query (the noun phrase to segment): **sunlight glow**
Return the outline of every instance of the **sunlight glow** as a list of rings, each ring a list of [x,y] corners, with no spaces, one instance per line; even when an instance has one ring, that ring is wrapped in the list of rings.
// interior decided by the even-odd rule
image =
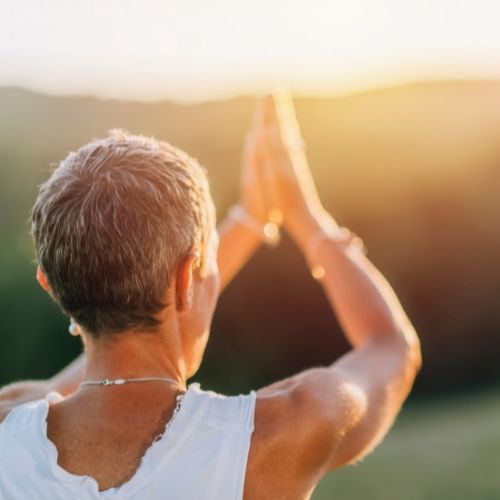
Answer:
[[[331,94],[426,78],[500,78],[500,2],[493,0],[351,0],[347,1],[303,0],[276,1],[256,0],[249,2],[225,0],[201,1],[103,0],[2,0],[0,40],[0,85],[18,85],[54,93],[90,93],[107,97],[143,99],[171,98],[192,100],[258,92],[277,85],[291,87],[297,92]]]

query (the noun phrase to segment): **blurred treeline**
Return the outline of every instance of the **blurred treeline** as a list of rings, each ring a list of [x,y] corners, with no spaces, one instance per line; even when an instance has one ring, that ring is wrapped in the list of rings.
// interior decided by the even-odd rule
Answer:
[[[416,392],[427,393],[453,389],[467,390],[500,380],[498,353],[500,346],[500,268],[497,264],[500,247],[500,82],[431,82],[381,90],[340,98],[298,98],[295,105],[308,148],[310,164],[325,206],[343,223],[362,236],[374,263],[384,272],[400,296],[423,341],[424,365]],[[118,127],[164,139],[188,151],[207,167],[220,219],[237,199],[241,152],[245,133],[250,125],[254,99],[245,98],[191,105],[169,103],[128,103],[83,97],[48,97],[16,89],[0,89],[0,384],[19,378],[50,376],[78,353],[81,345],[66,333],[67,321],[35,284],[32,246],[27,221],[40,182],[48,176],[49,167],[89,140],[104,135],[109,128]],[[303,259],[287,237],[276,249],[262,248],[220,298],[205,362],[197,378],[206,387],[238,393],[312,365],[329,363],[348,349],[319,285],[310,278]]]

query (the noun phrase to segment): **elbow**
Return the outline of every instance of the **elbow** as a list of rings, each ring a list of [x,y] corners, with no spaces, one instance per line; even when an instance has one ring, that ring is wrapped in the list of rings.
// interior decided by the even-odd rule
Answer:
[[[395,327],[395,335],[393,336],[398,342],[405,356],[408,365],[415,369],[416,374],[421,370],[422,364],[422,357],[420,339],[415,329],[409,320],[406,317],[403,321],[399,322],[399,325]]]
[[[409,323],[402,327],[397,329],[396,335],[391,336],[395,340],[399,350],[401,358],[409,372],[413,373],[415,377],[420,371],[422,367],[422,356],[420,340],[415,330],[412,325]]]
[[[420,372],[422,368],[422,355],[420,342],[417,336],[416,339],[415,345],[412,346],[411,351],[411,361],[416,373]]]
[[[402,332],[402,336],[405,340],[405,343],[407,347],[408,362],[416,373],[420,372],[422,365],[422,358],[421,345],[420,340],[414,328],[410,323],[404,327]]]
[[[408,385],[408,391],[410,391],[416,378],[422,367],[422,356],[420,342],[416,333],[411,327],[411,330],[405,332],[405,340],[402,354],[404,377]]]

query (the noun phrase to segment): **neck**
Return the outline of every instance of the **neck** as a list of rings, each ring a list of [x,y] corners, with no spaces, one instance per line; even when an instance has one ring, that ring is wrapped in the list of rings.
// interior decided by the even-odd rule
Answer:
[[[185,387],[188,374],[185,360],[182,351],[182,346],[178,329],[162,325],[155,333],[141,332],[128,332],[106,335],[97,339],[91,337],[87,335],[84,340],[87,362],[85,380],[94,380],[148,377],[169,377],[177,381]]]

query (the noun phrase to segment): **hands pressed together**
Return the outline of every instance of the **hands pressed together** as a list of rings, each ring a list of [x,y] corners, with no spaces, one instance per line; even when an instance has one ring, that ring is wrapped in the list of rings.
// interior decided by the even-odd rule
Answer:
[[[292,100],[289,94],[281,92],[277,94],[266,96],[257,103],[253,126],[247,136],[243,158],[243,168],[241,186],[241,204],[248,214],[263,225],[270,221],[284,226],[300,244],[306,242],[314,230],[315,223],[324,212],[306,160],[304,141],[301,136]]]

